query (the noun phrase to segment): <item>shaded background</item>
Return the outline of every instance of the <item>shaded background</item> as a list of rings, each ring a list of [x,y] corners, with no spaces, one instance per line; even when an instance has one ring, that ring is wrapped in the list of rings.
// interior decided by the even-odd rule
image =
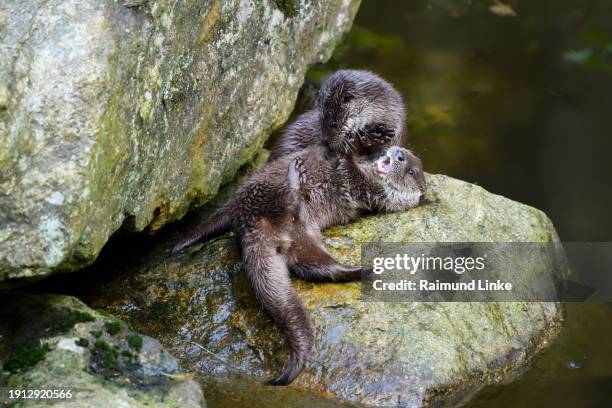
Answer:
[[[352,29],[328,64],[310,69],[308,80],[318,83],[337,68],[368,69],[377,72],[397,87],[406,100],[409,131],[409,147],[422,157],[426,171],[446,174],[481,185],[488,190],[542,209],[550,216],[563,241],[612,241],[612,218],[609,214],[612,203],[612,161],[609,157],[612,150],[612,1],[516,1],[507,3],[509,9],[489,9],[493,2],[465,0],[364,0]],[[517,16],[500,16],[504,13],[514,12]]]
[[[445,174],[481,185],[488,190],[541,209],[553,220],[562,241],[612,241],[612,158],[612,0],[573,1],[567,0],[509,1],[491,10],[494,1],[456,0],[363,0],[353,28],[327,64],[312,68],[306,77],[315,87],[337,68],[368,69],[377,72],[396,86],[405,98],[409,131],[408,145],[421,157],[428,172]],[[486,387],[467,403],[466,407],[612,407],[612,304],[566,304],[565,323],[560,336],[535,361],[532,367],[511,384]],[[297,111],[306,109],[298,103]]]

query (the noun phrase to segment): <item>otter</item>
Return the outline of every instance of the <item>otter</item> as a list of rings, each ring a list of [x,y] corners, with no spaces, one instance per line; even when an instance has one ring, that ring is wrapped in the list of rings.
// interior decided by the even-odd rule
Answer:
[[[390,147],[373,158],[356,160],[351,156],[330,157],[325,146],[313,146],[268,163],[252,176],[231,195],[227,202],[218,209],[187,238],[174,247],[173,253],[202,240],[212,238],[231,228],[236,232],[241,245],[243,261],[256,298],[284,332],[290,349],[290,363],[280,375],[267,383],[271,385],[285,385],[291,383],[302,370],[313,342],[314,332],[309,315],[290,282],[290,272],[303,279],[318,281],[349,281],[361,279],[362,267],[340,264],[325,250],[321,231],[333,224],[345,223],[356,218],[363,211],[388,212],[411,208],[418,205],[426,190],[421,161],[408,150],[400,147]]]
[[[313,145],[323,145],[333,154],[367,156],[377,153],[385,147],[393,145],[402,146],[405,140],[406,131],[404,105],[402,97],[394,87],[379,76],[369,71],[349,70],[338,70],[323,83],[314,109],[302,114],[281,133],[277,142],[272,149],[269,161],[272,161]]]

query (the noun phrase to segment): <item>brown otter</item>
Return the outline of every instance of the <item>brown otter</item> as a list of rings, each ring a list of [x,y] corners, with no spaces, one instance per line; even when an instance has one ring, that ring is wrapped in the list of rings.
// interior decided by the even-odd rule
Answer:
[[[402,97],[393,86],[377,75],[369,71],[347,70],[339,70],[329,77],[323,84],[319,92],[319,97],[314,109],[301,115],[282,132],[271,153],[270,160],[274,160],[307,147],[324,144],[332,153],[343,154],[370,155],[376,153],[383,147],[393,145],[402,146],[406,135],[404,105]]]
[[[174,253],[198,241],[216,236],[230,227],[237,233],[241,245],[243,261],[257,299],[282,329],[287,338],[290,349],[290,363],[284,372],[268,383],[272,385],[286,385],[293,381],[303,368],[313,340],[313,329],[310,318],[303,304],[292,287],[289,276],[290,271],[304,279],[320,281],[347,281],[360,279],[363,268],[339,263],[324,249],[321,230],[333,224],[344,223],[356,218],[362,210],[387,212],[415,207],[425,192],[425,181],[420,160],[409,151],[399,147],[390,147],[376,158],[355,160],[352,156],[330,157],[324,146],[315,146],[268,163],[236,190],[226,203],[205,222],[196,228],[190,237],[174,246]]]

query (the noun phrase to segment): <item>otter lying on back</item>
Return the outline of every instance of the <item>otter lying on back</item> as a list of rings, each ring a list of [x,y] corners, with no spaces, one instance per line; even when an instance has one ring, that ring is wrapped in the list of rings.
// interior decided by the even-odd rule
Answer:
[[[285,128],[271,152],[270,161],[277,159],[311,146],[325,146],[329,152],[342,155],[354,154],[368,156],[378,152],[386,146],[403,144],[406,134],[404,104],[401,96],[393,86],[377,75],[369,71],[347,70],[339,70],[329,77],[323,84],[319,92],[319,97],[315,108],[299,116],[295,121]]]
[[[269,383],[273,385],[285,385],[293,381],[303,368],[314,337],[313,328],[307,311],[291,285],[289,271],[304,279],[323,281],[347,281],[360,279],[362,268],[340,264],[324,249],[321,230],[333,224],[344,223],[354,219],[364,210],[385,212],[411,208],[417,206],[426,189],[425,181],[420,160],[409,151],[399,147],[390,147],[375,158],[355,160],[351,157],[330,157],[324,146],[315,146],[268,163],[236,190],[226,203],[205,222],[194,230],[191,236],[175,246],[174,253],[198,241],[216,236],[231,227],[237,234],[242,248],[242,258],[256,297],[286,335],[290,349],[290,362],[285,371]]]

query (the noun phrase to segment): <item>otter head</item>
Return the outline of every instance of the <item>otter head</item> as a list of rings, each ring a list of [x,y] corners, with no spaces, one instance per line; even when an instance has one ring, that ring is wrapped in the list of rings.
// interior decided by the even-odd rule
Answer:
[[[426,183],[422,166],[421,160],[408,150],[397,146],[392,146],[376,159],[372,163],[373,172],[380,181],[384,191],[384,197],[381,198],[379,206],[385,211],[394,211],[416,207],[424,197],[426,190]]]
[[[336,153],[347,154],[354,152],[354,146],[351,142],[351,137],[361,132],[366,131],[368,127],[381,123],[395,129],[396,137],[391,144],[400,144],[403,133],[404,110],[402,97],[389,83],[375,74],[367,71],[347,70],[339,70],[326,80],[319,91],[318,105],[323,136],[323,143]]]

